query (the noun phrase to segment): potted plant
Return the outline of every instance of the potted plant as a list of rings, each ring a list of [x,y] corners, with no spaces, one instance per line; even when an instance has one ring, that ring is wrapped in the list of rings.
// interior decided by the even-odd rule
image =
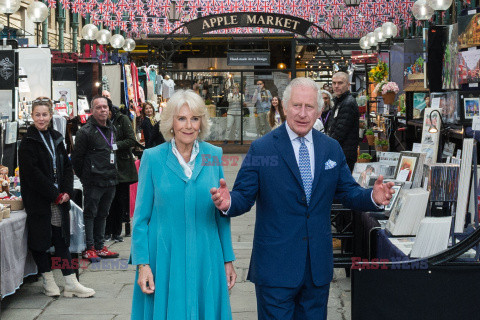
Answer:
[[[372,129],[367,129],[365,133],[366,139],[367,137],[368,145],[373,146],[375,142],[375,138],[374,133]]]
[[[382,95],[384,102],[384,103],[389,105],[393,104],[396,95],[399,91],[398,85],[394,82],[385,82],[382,86],[381,84],[381,89],[380,91]]]
[[[371,162],[372,158],[373,157],[369,154],[367,153],[363,153],[359,155],[357,161],[359,163],[366,163]]]
[[[389,141],[384,139],[379,139],[375,141],[376,149],[378,151],[388,151],[389,147]]]

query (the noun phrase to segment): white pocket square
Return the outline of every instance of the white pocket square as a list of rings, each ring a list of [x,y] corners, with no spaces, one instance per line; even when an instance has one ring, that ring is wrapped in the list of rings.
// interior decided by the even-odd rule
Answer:
[[[325,170],[329,170],[334,168],[335,166],[336,168],[337,163],[335,161],[329,160],[325,163]]]

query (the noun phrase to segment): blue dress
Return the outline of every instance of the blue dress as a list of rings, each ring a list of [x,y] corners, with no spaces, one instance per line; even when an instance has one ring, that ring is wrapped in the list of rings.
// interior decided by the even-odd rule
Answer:
[[[221,160],[222,150],[205,142],[199,142],[199,153],[196,158],[193,173],[190,179],[186,177],[168,142],[144,151],[139,172],[139,180],[133,226],[131,253],[131,264],[150,264],[154,276],[155,292],[150,295],[143,294],[137,283],[138,271],[135,278],[131,319],[212,320],[232,319],[224,263],[235,259],[231,242],[230,219],[220,216],[211,199],[210,188],[219,186],[219,179],[224,177],[221,165],[205,165],[201,160],[214,156]]]

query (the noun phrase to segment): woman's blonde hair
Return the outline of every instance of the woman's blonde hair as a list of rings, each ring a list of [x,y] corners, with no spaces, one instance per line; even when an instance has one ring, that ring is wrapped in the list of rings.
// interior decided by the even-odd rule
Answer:
[[[173,122],[174,118],[179,112],[184,105],[188,106],[193,115],[201,117],[201,124],[198,139],[202,140],[209,135],[210,129],[209,117],[206,109],[204,100],[196,93],[192,89],[186,90],[177,90],[170,98],[161,114],[160,130],[166,141],[170,141],[174,137],[173,130]]]

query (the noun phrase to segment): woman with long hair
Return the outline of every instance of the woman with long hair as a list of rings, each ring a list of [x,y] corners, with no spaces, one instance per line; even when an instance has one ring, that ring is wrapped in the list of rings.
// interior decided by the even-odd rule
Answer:
[[[271,107],[269,112],[268,117],[269,124],[272,129],[272,130],[280,126],[286,119],[283,108],[282,103],[279,97],[278,96],[274,96],[271,101]]]

